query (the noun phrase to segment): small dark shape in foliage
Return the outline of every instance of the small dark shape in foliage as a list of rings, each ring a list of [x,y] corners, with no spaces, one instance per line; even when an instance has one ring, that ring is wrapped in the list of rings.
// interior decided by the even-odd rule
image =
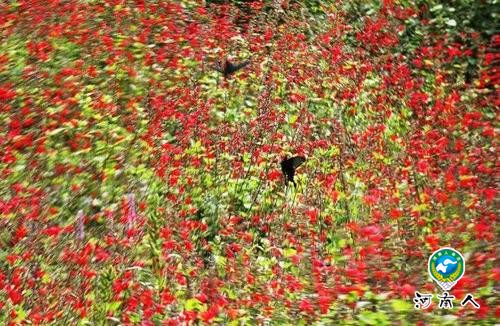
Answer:
[[[251,61],[247,60],[243,62],[235,64],[226,59],[224,63],[220,62],[221,61],[217,62],[214,68],[218,71],[222,73],[223,73],[224,77],[226,78],[232,74],[248,65]]]
[[[294,180],[295,171],[304,161],[305,163],[305,157],[300,156],[296,156],[291,158],[285,159],[281,162],[281,168],[283,173],[285,177],[285,184],[287,185],[289,181],[293,183],[295,187],[297,185],[296,184]]]

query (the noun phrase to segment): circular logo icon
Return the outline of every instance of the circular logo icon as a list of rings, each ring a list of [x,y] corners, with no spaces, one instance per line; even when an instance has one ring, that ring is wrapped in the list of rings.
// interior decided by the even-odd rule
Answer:
[[[429,273],[432,279],[434,279],[443,290],[448,291],[454,286],[463,275],[465,271],[465,262],[461,253],[452,248],[446,247],[437,250],[429,257],[428,266]]]

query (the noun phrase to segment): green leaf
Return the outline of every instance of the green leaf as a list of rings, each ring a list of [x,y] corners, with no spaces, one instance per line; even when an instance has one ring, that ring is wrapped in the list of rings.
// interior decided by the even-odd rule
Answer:
[[[387,316],[385,313],[381,312],[363,311],[359,316],[359,320],[365,325],[389,325],[389,321]]]
[[[294,256],[297,252],[295,249],[291,248],[285,248],[283,251],[283,255],[287,258]]]
[[[412,304],[404,300],[397,299],[393,299],[391,303],[393,310],[399,313],[400,312],[404,312],[409,310],[412,308]]]
[[[218,255],[214,255],[214,258],[216,266],[221,267],[225,267],[226,265],[227,259],[225,257]]]
[[[431,12],[438,11],[439,11],[443,9],[443,5],[441,4],[435,6],[430,9]]]
[[[130,316],[130,320],[135,324],[140,322],[141,321],[141,317],[136,313],[131,313]]]
[[[191,298],[191,299],[186,300],[185,305],[185,309],[188,311],[193,311],[195,310],[200,311],[202,312],[206,310],[206,305],[202,303],[202,302],[195,298]]]
[[[16,311],[17,316],[14,321],[17,323],[21,323],[20,322],[25,320],[27,314],[26,313],[22,307],[19,307]]]
[[[121,301],[114,301],[106,304],[107,308],[106,310],[109,312],[116,312],[122,303]]]

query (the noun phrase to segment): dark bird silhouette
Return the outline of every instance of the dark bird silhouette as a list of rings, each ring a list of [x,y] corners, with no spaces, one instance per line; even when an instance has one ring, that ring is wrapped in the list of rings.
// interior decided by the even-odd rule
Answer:
[[[226,59],[224,63],[220,61],[218,61],[215,65],[214,69],[224,74],[224,78],[230,77],[229,76],[248,65],[251,61],[247,60],[240,63],[233,63]]]
[[[301,164],[305,162],[305,157],[301,156],[294,156],[296,157],[289,158],[285,158],[285,159],[281,161],[281,168],[285,178],[285,183],[287,186],[289,181],[293,183],[296,188],[296,184],[294,180],[295,171]]]

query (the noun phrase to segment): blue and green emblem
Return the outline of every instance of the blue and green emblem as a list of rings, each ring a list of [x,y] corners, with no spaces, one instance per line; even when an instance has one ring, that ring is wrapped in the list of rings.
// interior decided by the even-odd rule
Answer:
[[[465,270],[465,262],[461,253],[452,248],[446,247],[437,250],[429,257],[428,268],[429,273],[432,279],[434,279],[441,288],[446,291],[450,290],[464,274]]]

